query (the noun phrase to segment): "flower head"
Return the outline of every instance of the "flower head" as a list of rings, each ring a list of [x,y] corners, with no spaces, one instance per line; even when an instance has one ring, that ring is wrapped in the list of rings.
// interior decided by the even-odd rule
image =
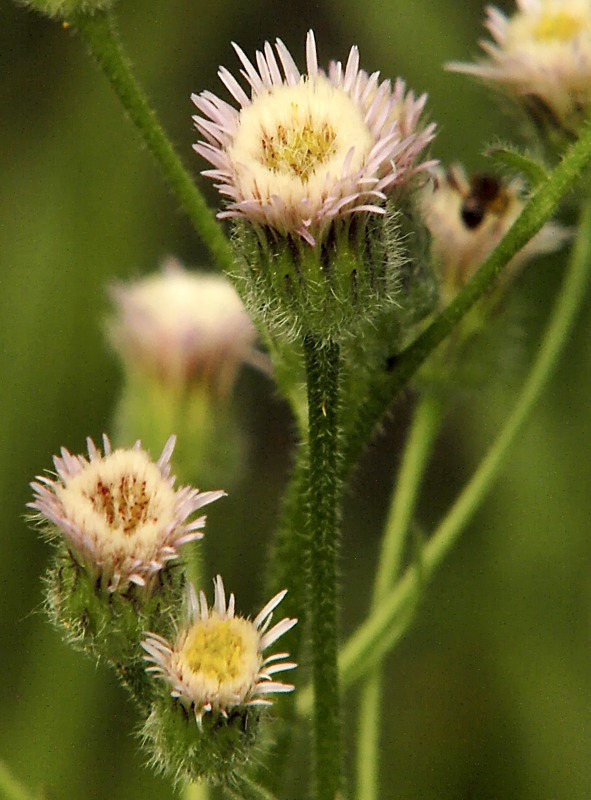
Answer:
[[[264,657],[262,652],[296,624],[297,620],[285,618],[270,628],[274,610],[287,592],[283,591],[273,597],[252,621],[236,615],[234,594],[227,601],[222,580],[219,574],[214,581],[215,595],[213,606],[209,607],[205,595],[201,591],[198,600],[192,585],[189,590],[186,622],[179,630],[175,642],[171,643],[157,634],[150,633],[142,644],[150,665],[147,670],[162,678],[167,683],[171,696],[193,713],[200,728],[205,714],[220,714],[226,718],[232,710],[250,706],[271,705],[271,694],[293,691],[293,685],[274,680],[274,674],[294,668],[295,664],[284,660],[289,654],[279,653]]]
[[[359,68],[359,50],[352,46],[345,69],[340,62],[332,62],[327,73],[318,67],[315,39],[310,30],[306,48],[307,74],[302,75],[282,41],[277,39],[274,52],[268,41],[256,56],[256,67],[237,45],[233,45],[243,66],[241,73],[248,85],[248,94],[228,70],[220,67],[218,75],[240,108],[238,109],[207,91],[191,96],[201,115],[193,117],[203,138],[194,149],[215,167],[203,173],[212,178],[229,203],[219,217],[242,218],[284,236],[295,234],[313,246],[325,235],[332,222],[357,212],[383,214],[386,194],[407,182],[416,172],[430,168],[433,162],[417,163],[417,159],[434,135],[434,124],[421,128],[418,124],[427,96],[415,97],[399,79],[392,88],[390,81],[379,81],[379,73],[369,74]]]
[[[200,492],[190,487],[174,488],[174,478],[170,474],[170,461],[176,438],[170,437],[158,461],[153,463],[138,441],[132,449],[112,449],[106,434],[103,438],[104,454],[100,453],[91,439],[87,439],[88,457],[70,454],[64,447],[54,459],[56,478],[40,476],[31,484],[35,499],[27,505],[38,513],[39,519],[50,523],[49,533],[52,538],[65,539],[67,547],[75,561],[100,580],[101,585],[111,591],[123,591],[131,584],[146,586],[170,562],[179,557],[179,548],[187,542],[201,538],[206,517],[189,518],[199,509],[224,495],[223,491]]]
[[[494,6],[488,7],[486,25],[495,42],[482,41],[481,46],[490,59],[475,64],[453,63],[449,66],[453,70],[474,75],[499,86],[531,107],[532,112],[545,114],[554,125],[573,131],[586,116],[591,104],[591,3],[587,0],[517,0],[518,11],[509,18]]]
[[[218,397],[226,396],[231,388],[240,363],[246,361],[261,363],[263,356],[255,349],[256,331],[238,295],[227,278],[221,275],[189,272],[175,259],[170,258],[163,264],[162,271],[129,284],[117,284],[111,289],[117,312],[110,325],[111,339],[129,370],[155,377],[163,383],[183,386],[193,382],[206,383],[211,393]]]
[[[439,175],[434,187],[426,187],[423,193],[421,206],[423,217],[432,237],[432,256],[439,274],[444,301],[449,301],[468,281],[507,232],[523,209],[522,186],[518,181],[508,182],[489,174],[474,174],[468,178],[461,166],[456,165]],[[569,235],[559,224],[547,223],[512,260],[503,274],[510,276],[527,260],[537,255],[558,249]]]

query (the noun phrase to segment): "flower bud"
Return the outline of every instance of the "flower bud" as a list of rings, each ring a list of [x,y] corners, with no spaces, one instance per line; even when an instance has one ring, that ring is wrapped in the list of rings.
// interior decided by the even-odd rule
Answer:
[[[109,9],[115,4],[116,0],[18,0],[21,4],[26,5],[47,16],[67,21],[75,15],[84,14],[91,14]]]
[[[256,331],[239,297],[227,278],[220,275],[189,272],[173,259],[168,259],[160,272],[127,284],[117,284],[111,288],[116,311],[109,322],[109,337],[124,366],[125,384],[117,410],[116,427],[118,440],[128,442],[140,438],[150,447],[173,430],[177,432],[179,444],[175,453],[175,467],[184,480],[228,481],[242,463],[242,440],[230,403],[232,390],[241,364],[249,363],[266,370],[270,369],[266,355],[255,349]]]

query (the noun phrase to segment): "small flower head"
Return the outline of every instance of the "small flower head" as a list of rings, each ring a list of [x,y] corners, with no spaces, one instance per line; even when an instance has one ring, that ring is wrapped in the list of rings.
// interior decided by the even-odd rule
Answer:
[[[386,306],[392,306],[402,264],[406,259],[398,217],[415,175],[427,171],[434,163],[419,160],[434,134],[434,126],[420,124],[426,96],[416,98],[399,79],[394,85],[360,69],[358,49],[352,46],[345,68],[340,62],[332,62],[326,72],[319,68],[314,34],[308,32],[306,51],[307,71],[302,75],[281,39],[273,47],[267,42],[253,63],[237,45],[233,45],[242,64],[241,74],[248,85],[246,91],[225,67],[218,74],[238,108],[207,91],[192,97],[200,113],[193,119],[203,138],[194,149],[214,166],[202,174],[212,178],[228,203],[218,216],[233,219],[239,278],[250,310],[270,332],[292,337],[305,329],[323,339],[339,339],[359,333],[359,326],[368,323]]]
[[[451,69],[477,76],[499,87],[526,105],[536,122],[546,122],[569,133],[574,133],[588,114],[591,104],[591,5],[588,0],[517,0],[518,10],[509,18],[494,6],[488,7],[486,25],[495,42],[482,41],[481,46],[490,59],[475,64],[453,63]]]
[[[379,81],[379,73],[368,74],[359,68],[358,48],[352,47],[344,70],[340,62],[330,64],[328,75],[318,67],[315,39],[310,30],[307,40],[307,74],[302,75],[281,39],[276,41],[276,56],[269,42],[256,55],[256,67],[237,45],[233,45],[244,68],[240,71],[248,84],[248,94],[227,69],[221,68],[218,75],[240,108],[238,109],[207,91],[192,97],[201,114],[193,118],[203,138],[194,149],[215,167],[203,173],[211,177],[229,203],[219,217],[242,218],[284,236],[299,236],[312,246],[326,235],[331,223],[355,213],[383,213],[386,195],[430,164],[415,162],[433,136],[435,126],[419,127],[419,120],[426,98],[407,93],[403,82]]]
[[[293,691],[293,685],[274,680],[273,675],[294,668],[295,664],[285,661],[286,652],[263,657],[266,649],[296,624],[297,620],[285,618],[269,629],[274,611],[287,592],[281,592],[271,599],[253,621],[235,615],[235,599],[232,593],[227,601],[221,576],[216,576],[214,605],[209,607],[204,593],[200,592],[198,601],[192,586],[189,592],[186,624],[179,631],[175,643],[171,644],[156,634],[150,634],[142,644],[147,653],[148,671],[164,679],[172,697],[179,700],[185,708],[190,709],[200,728],[205,714],[220,714],[226,716],[237,707],[271,704],[270,694]]]
[[[217,274],[196,273],[187,271],[172,257],[164,263],[161,272],[128,284],[117,284],[111,289],[116,313],[110,325],[111,339],[129,371],[150,376],[162,383],[182,387],[197,383],[206,385],[209,392],[220,399],[227,396],[233,384],[240,363],[247,361],[259,363],[263,357],[254,348],[257,333],[239,297],[227,278]]]
[[[423,217],[432,237],[432,257],[439,276],[443,301],[448,303],[468,281],[516,220],[524,206],[521,184],[516,181],[508,182],[489,174],[475,174],[468,178],[462,168],[457,165],[439,175],[434,187],[426,187],[422,199]],[[557,224],[549,223],[512,259],[502,276],[513,276],[517,269],[532,257],[558,249],[568,236],[567,232]]]
[[[138,443],[131,449],[112,449],[108,438],[103,436],[104,454],[98,450],[91,439],[87,439],[88,457],[70,454],[65,448],[54,459],[56,478],[40,476],[31,484],[35,499],[27,505],[37,512],[39,520],[49,522],[48,535],[58,543],[64,542],[74,561],[110,592],[124,592],[132,584],[149,589],[156,576],[170,563],[179,558],[179,549],[183,544],[201,537],[206,517],[191,518],[196,511],[224,495],[223,491],[200,492],[190,487],[174,488],[174,478],[170,474],[170,460],[176,438],[170,437],[158,461],[154,463]]]
[[[270,600],[252,621],[235,614],[235,602],[233,593],[227,600],[221,576],[214,580],[215,594],[213,606],[209,606],[203,592],[197,597],[191,585],[187,594],[186,619],[179,629],[174,643],[152,632],[141,644],[146,652],[147,671],[162,679],[166,688],[161,702],[157,703],[143,730],[144,744],[151,750],[153,764],[176,779],[225,778],[242,762],[254,740],[259,707],[271,705],[271,695],[293,691],[294,685],[275,680],[275,674],[295,668],[285,651],[264,657],[264,651],[295,625],[298,620],[285,618],[271,627],[273,612],[287,592],[282,591]]]

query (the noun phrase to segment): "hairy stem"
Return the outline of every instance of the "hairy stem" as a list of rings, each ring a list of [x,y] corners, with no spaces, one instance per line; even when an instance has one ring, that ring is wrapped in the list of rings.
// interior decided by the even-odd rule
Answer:
[[[347,688],[379,662],[404,634],[411,623],[414,601],[421,583],[430,580],[492,487],[506,458],[545,387],[564,349],[574,322],[586,300],[591,272],[591,206],[586,205],[581,213],[577,237],[563,284],[536,359],[509,417],[470,481],[463,490],[424,548],[420,565],[411,565],[375,611],[342,648],[339,659],[340,674],[343,688]],[[309,714],[312,703],[311,689],[307,687],[299,693],[298,710],[301,715]]]
[[[233,263],[231,247],[221,227],[172,146],[134,75],[131,64],[125,52],[110,12],[99,11],[92,14],[74,14],[70,22],[77,29],[114,90],[129,117],[140,133],[148,149],[152,153],[162,170],[170,187],[192,222],[195,229],[219,265],[226,271],[230,271]]]
[[[314,713],[316,797],[320,800],[334,800],[341,786],[341,732],[339,686],[337,662],[337,575],[339,482],[338,455],[338,387],[340,360],[340,346],[332,342],[325,343],[309,333],[304,340],[308,395],[308,416],[309,422],[308,453],[309,457],[306,498],[307,519],[306,532],[306,554],[308,581],[308,614],[311,626],[314,697]]]
[[[395,398],[429,355],[446,337],[475,303],[488,289],[509,261],[541,228],[556,210],[561,200],[591,160],[591,125],[588,123],[579,139],[567,151],[559,164],[545,181],[540,184],[509,231],[466,286],[454,300],[412,344],[392,360],[384,374],[378,375],[369,388],[366,402],[361,405],[351,427],[352,434],[348,439],[344,450],[342,468],[346,473],[353,467],[372,434],[376,426]]]

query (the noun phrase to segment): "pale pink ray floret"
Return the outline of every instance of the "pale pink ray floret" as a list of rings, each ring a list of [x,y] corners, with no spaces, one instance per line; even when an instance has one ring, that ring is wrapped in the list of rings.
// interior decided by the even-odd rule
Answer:
[[[201,729],[205,713],[218,713],[225,717],[236,707],[271,705],[269,695],[293,691],[294,685],[273,679],[277,673],[295,668],[296,664],[288,660],[288,653],[280,652],[264,657],[264,651],[295,625],[298,620],[285,618],[270,627],[274,611],[286,594],[284,589],[270,600],[252,621],[235,614],[235,595],[226,596],[222,578],[218,575],[214,582],[215,592],[213,606],[209,606],[203,591],[197,596],[191,584],[187,592],[185,618],[180,625],[174,643],[155,633],[148,633],[142,644],[148,664],[147,671],[164,680],[171,696],[191,710]]]
[[[331,62],[327,73],[319,68],[314,34],[309,31],[306,44],[307,73],[301,74],[285,45],[278,38],[274,50],[268,42],[256,54],[254,64],[237,44],[233,45],[242,66],[240,73],[247,86],[247,92],[224,66],[217,73],[238,108],[207,91],[191,96],[200,113],[193,118],[202,138],[193,148],[214,167],[202,173],[213,180],[228,205],[217,215],[222,218],[242,218],[286,236],[296,234],[313,245],[332,222],[353,213],[384,213],[385,198],[397,187],[402,187],[416,173],[429,170],[435,162],[418,159],[435,134],[435,125],[420,125],[427,95],[416,98],[399,78],[394,84],[379,80],[379,72],[370,75],[359,67],[358,47],[352,47],[345,67],[339,62]]]
[[[108,437],[104,434],[102,454],[91,439],[87,439],[88,458],[82,455],[73,455],[62,447],[60,456],[54,456],[55,477],[39,476],[31,485],[35,498],[27,506],[35,511],[37,520],[44,525],[51,540],[64,540],[73,558],[109,591],[124,591],[131,584],[147,587],[157,574],[171,562],[179,558],[179,547],[202,537],[206,516],[193,517],[200,508],[226,495],[222,490],[203,492],[188,486],[175,489],[170,462],[175,443],[175,436],[169,438],[158,461],[154,463],[138,441],[133,448],[113,450]]]

